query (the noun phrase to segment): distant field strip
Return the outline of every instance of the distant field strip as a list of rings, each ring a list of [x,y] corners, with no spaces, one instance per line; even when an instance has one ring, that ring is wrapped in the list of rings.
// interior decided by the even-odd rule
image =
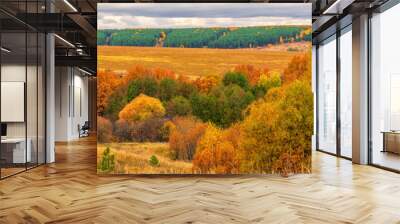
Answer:
[[[197,48],[167,48],[145,47],[131,47],[109,46],[98,46],[98,69],[116,70],[120,71],[127,70],[136,65],[142,65],[148,67],[169,69],[180,75],[196,76],[215,75],[220,75],[232,69],[237,65],[250,64],[259,67],[267,67],[271,70],[282,72],[293,56],[303,52],[276,51],[261,49],[219,49]]]

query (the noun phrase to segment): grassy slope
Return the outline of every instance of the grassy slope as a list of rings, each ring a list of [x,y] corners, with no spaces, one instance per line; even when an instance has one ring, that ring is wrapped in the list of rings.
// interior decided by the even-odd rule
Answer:
[[[102,153],[108,145],[113,153],[116,155],[115,173],[122,174],[175,174],[173,173],[182,174],[188,174],[192,173],[192,165],[190,162],[170,160],[168,156],[168,143],[119,143],[101,144],[99,143],[97,148],[98,162],[100,161]],[[160,167],[153,167],[149,165],[149,159],[152,155],[156,155],[156,156],[160,162]]]
[[[120,47],[98,46],[98,69],[105,69],[122,71],[130,68],[135,65],[143,65],[147,67],[170,69],[180,75],[198,76],[211,75],[219,75],[230,70],[237,65],[242,64],[249,64],[260,67],[266,66],[271,70],[282,72],[294,55],[299,54],[299,52],[275,51],[260,49],[218,49],[196,48],[166,48],[144,47]]]

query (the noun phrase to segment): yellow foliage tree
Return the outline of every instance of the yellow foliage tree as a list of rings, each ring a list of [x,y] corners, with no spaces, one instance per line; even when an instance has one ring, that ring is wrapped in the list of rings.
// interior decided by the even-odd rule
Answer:
[[[241,171],[245,173],[279,173],[285,175],[292,173],[299,173],[310,172],[311,164],[311,138],[313,130],[313,97],[311,89],[306,80],[296,80],[287,86],[279,88],[275,88],[268,92],[265,98],[252,104],[249,109],[248,115],[242,124],[242,131],[240,139],[240,147]]]
[[[141,94],[135,98],[128,104],[119,112],[119,119],[130,121],[141,121],[146,120],[152,118],[163,117],[166,113],[165,109],[162,104],[161,101],[156,98],[150,97],[143,94]]]
[[[236,149],[235,145],[236,141],[234,137],[236,133],[231,131],[230,129],[226,130],[222,130],[218,128],[211,124],[209,124],[203,136],[200,140],[196,148],[196,153],[193,162],[193,168],[195,172],[204,174],[211,173],[223,174],[238,173],[239,164],[239,160],[237,160]]]
[[[260,79],[259,80],[258,85],[263,88],[266,92],[272,88],[280,87],[281,85],[281,76],[278,72],[274,71],[273,72],[269,72],[271,73],[261,75]]]

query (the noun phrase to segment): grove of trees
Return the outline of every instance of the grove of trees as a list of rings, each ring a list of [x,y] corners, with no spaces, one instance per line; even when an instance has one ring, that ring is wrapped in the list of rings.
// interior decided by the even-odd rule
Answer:
[[[159,69],[150,69],[139,66],[133,67],[126,76],[118,76],[111,72],[100,73],[98,77],[98,139],[99,143],[116,142],[167,142],[169,146],[169,159],[193,162],[193,173],[277,173],[284,174],[311,172],[311,139],[313,128],[313,95],[311,91],[311,55],[308,53],[294,57],[282,74],[265,68],[260,68],[249,65],[239,65],[220,77],[208,76],[191,79],[178,76],[171,71]],[[148,160],[151,166],[162,166],[156,155]]]

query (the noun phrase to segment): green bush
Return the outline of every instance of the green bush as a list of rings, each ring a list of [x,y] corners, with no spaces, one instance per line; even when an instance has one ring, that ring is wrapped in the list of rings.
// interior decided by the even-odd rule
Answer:
[[[107,101],[107,105],[104,112],[105,117],[109,118],[112,121],[114,121],[118,119],[118,115],[119,113],[122,109],[128,103],[128,99],[126,96],[126,88],[122,87],[118,89],[110,95]]]
[[[175,97],[167,103],[167,108],[166,106],[167,111],[167,114],[172,117],[177,116],[183,116],[188,115],[190,114],[192,110],[190,101],[187,99],[181,96],[176,96],[178,97]]]
[[[253,94],[249,91],[247,91],[235,84],[231,84],[228,86],[223,86],[221,85],[215,88],[208,94],[199,94],[191,96],[192,114],[201,119],[202,121],[206,122],[210,121],[222,128],[228,127],[232,124],[243,119],[243,113],[246,108],[255,98]]]
[[[246,90],[249,88],[249,83],[245,75],[241,73],[237,72],[229,72],[225,74],[223,78],[223,84],[226,86],[233,84],[235,84]]]
[[[134,80],[129,84],[127,91],[127,98],[128,102],[129,102],[136,97],[142,93],[148,96],[149,96],[153,97],[157,95],[159,86],[157,82],[154,78],[150,78],[146,77],[147,78],[142,78]]]
[[[176,80],[169,78],[165,78],[160,81],[159,92],[159,97],[161,100],[162,101],[168,101],[177,95],[178,89],[178,84]]]
[[[201,93],[197,94],[192,95],[191,99],[190,99],[192,107],[192,114],[199,118],[204,122],[211,121],[215,123],[217,123],[220,119],[221,115],[219,111],[218,110],[218,99],[213,95],[212,95]]]
[[[178,91],[177,95],[179,95],[189,99],[193,94],[197,94],[198,90],[196,86],[194,84],[186,82],[179,82]]]
[[[255,98],[252,93],[241,88],[237,85],[230,85],[223,88],[223,96],[220,97],[218,106],[221,113],[221,119],[218,124],[222,127],[228,127],[232,124],[243,119],[243,112],[247,107]]]

